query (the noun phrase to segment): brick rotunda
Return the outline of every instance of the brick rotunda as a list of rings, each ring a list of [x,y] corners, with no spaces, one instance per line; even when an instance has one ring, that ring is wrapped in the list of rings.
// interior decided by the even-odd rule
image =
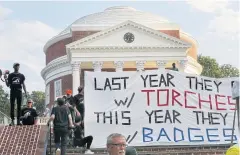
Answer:
[[[84,71],[108,71],[112,72],[119,71],[130,71],[142,69],[154,69],[170,67],[173,62],[175,62],[180,71],[198,75],[202,72],[202,67],[197,61],[197,51],[198,45],[195,39],[188,34],[182,31],[179,25],[175,24],[160,16],[145,12],[140,11],[130,7],[110,7],[101,12],[96,13],[79,18],[59,34],[48,41],[44,47],[44,52],[46,56],[46,66],[41,73],[46,85],[46,104],[52,103],[57,96],[63,95],[66,89],[73,89],[73,94],[77,94],[77,87],[84,84]]]

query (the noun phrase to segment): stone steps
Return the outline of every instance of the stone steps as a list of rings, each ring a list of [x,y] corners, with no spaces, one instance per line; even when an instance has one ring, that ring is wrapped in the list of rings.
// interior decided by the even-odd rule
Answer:
[[[172,151],[156,152],[138,152],[139,155],[214,155],[212,154],[217,155],[225,155],[225,151],[227,150],[205,150],[207,151],[202,150],[200,151],[194,151],[196,152],[190,151]],[[79,153],[81,152],[68,152],[67,155],[84,155],[84,153],[83,152]],[[107,153],[101,153],[95,152],[96,155],[107,155]]]
[[[139,155],[224,155],[228,147],[229,149],[229,145],[202,145],[198,146],[158,146],[138,147],[134,147],[136,148]],[[80,148],[73,148],[72,146],[68,145],[67,150],[67,155],[82,155],[84,154],[84,150]],[[104,149],[90,149],[97,155],[107,155],[106,150]],[[55,145],[53,137],[52,138],[52,155],[54,155],[55,147]],[[48,144],[48,149],[47,147],[48,152],[50,152],[49,143]],[[51,154],[46,154],[49,155]]]

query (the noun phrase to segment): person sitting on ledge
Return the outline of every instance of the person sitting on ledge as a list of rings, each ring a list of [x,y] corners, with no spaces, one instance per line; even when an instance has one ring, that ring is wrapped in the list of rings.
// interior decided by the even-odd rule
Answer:
[[[91,145],[93,140],[93,137],[91,136],[84,137],[83,129],[81,125],[82,121],[82,118],[79,116],[77,117],[76,118],[74,135],[73,144],[76,147],[85,147],[85,145],[87,145],[86,148],[85,154],[93,154],[95,153],[91,151],[90,148]]]
[[[36,111],[33,107],[33,101],[30,99],[28,99],[27,103],[27,107],[23,109],[22,108],[21,114],[21,118],[23,126],[24,125],[36,125],[37,123],[37,119],[38,115]]]

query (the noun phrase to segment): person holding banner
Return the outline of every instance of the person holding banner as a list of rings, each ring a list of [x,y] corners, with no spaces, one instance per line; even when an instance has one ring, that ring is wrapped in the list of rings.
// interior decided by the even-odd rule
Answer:
[[[112,133],[114,134],[109,135],[107,139],[107,151],[109,155],[126,155],[126,150],[127,144],[126,139],[122,134],[116,133]]]
[[[15,100],[17,100],[17,125],[21,125],[20,120],[21,114],[22,96],[22,87],[25,93],[25,97],[27,98],[27,94],[26,87],[24,81],[25,83],[25,77],[23,74],[19,73],[20,64],[19,63],[15,63],[13,64],[14,72],[9,74],[8,77],[6,75],[4,76],[7,87],[10,87],[10,97],[11,111],[10,109],[11,121],[12,119],[10,126],[14,125],[14,110]]]

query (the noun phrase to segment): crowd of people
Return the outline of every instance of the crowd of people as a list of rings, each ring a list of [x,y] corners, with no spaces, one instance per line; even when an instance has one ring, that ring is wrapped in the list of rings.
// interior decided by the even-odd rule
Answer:
[[[90,149],[92,143],[94,138],[90,135],[84,137],[84,117],[85,113],[84,102],[84,91],[83,87],[78,87],[78,94],[73,96],[71,90],[66,90],[66,93],[63,97],[57,98],[56,103],[51,112],[50,118],[47,123],[48,127],[51,121],[53,123],[54,139],[56,146],[56,155],[65,155],[68,142],[72,140],[73,147],[81,147],[85,148],[85,154],[95,154]],[[38,121],[38,116],[37,112],[33,107],[33,99],[27,99],[27,105],[25,108],[21,109],[22,105],[22,90],[24,90],[25,96],[27,98],[27,93],[25,83],[25,76],[19,72],[20,64],[15,62],[13,65],[14,71],[7,76],[5,73],[4,77],[6,84],[10,89],[10,102],[11,106],[10,110],[11,120],[10,126],[15,126],[15,121],[14,110],[15,102],[16,100],[17,108],[17,125],[36,125]],[[112,133],[107,139],[107,151],[109,155],[137,155],[135,148],[127,147],[127,143],[125,137],[118,133]]]

